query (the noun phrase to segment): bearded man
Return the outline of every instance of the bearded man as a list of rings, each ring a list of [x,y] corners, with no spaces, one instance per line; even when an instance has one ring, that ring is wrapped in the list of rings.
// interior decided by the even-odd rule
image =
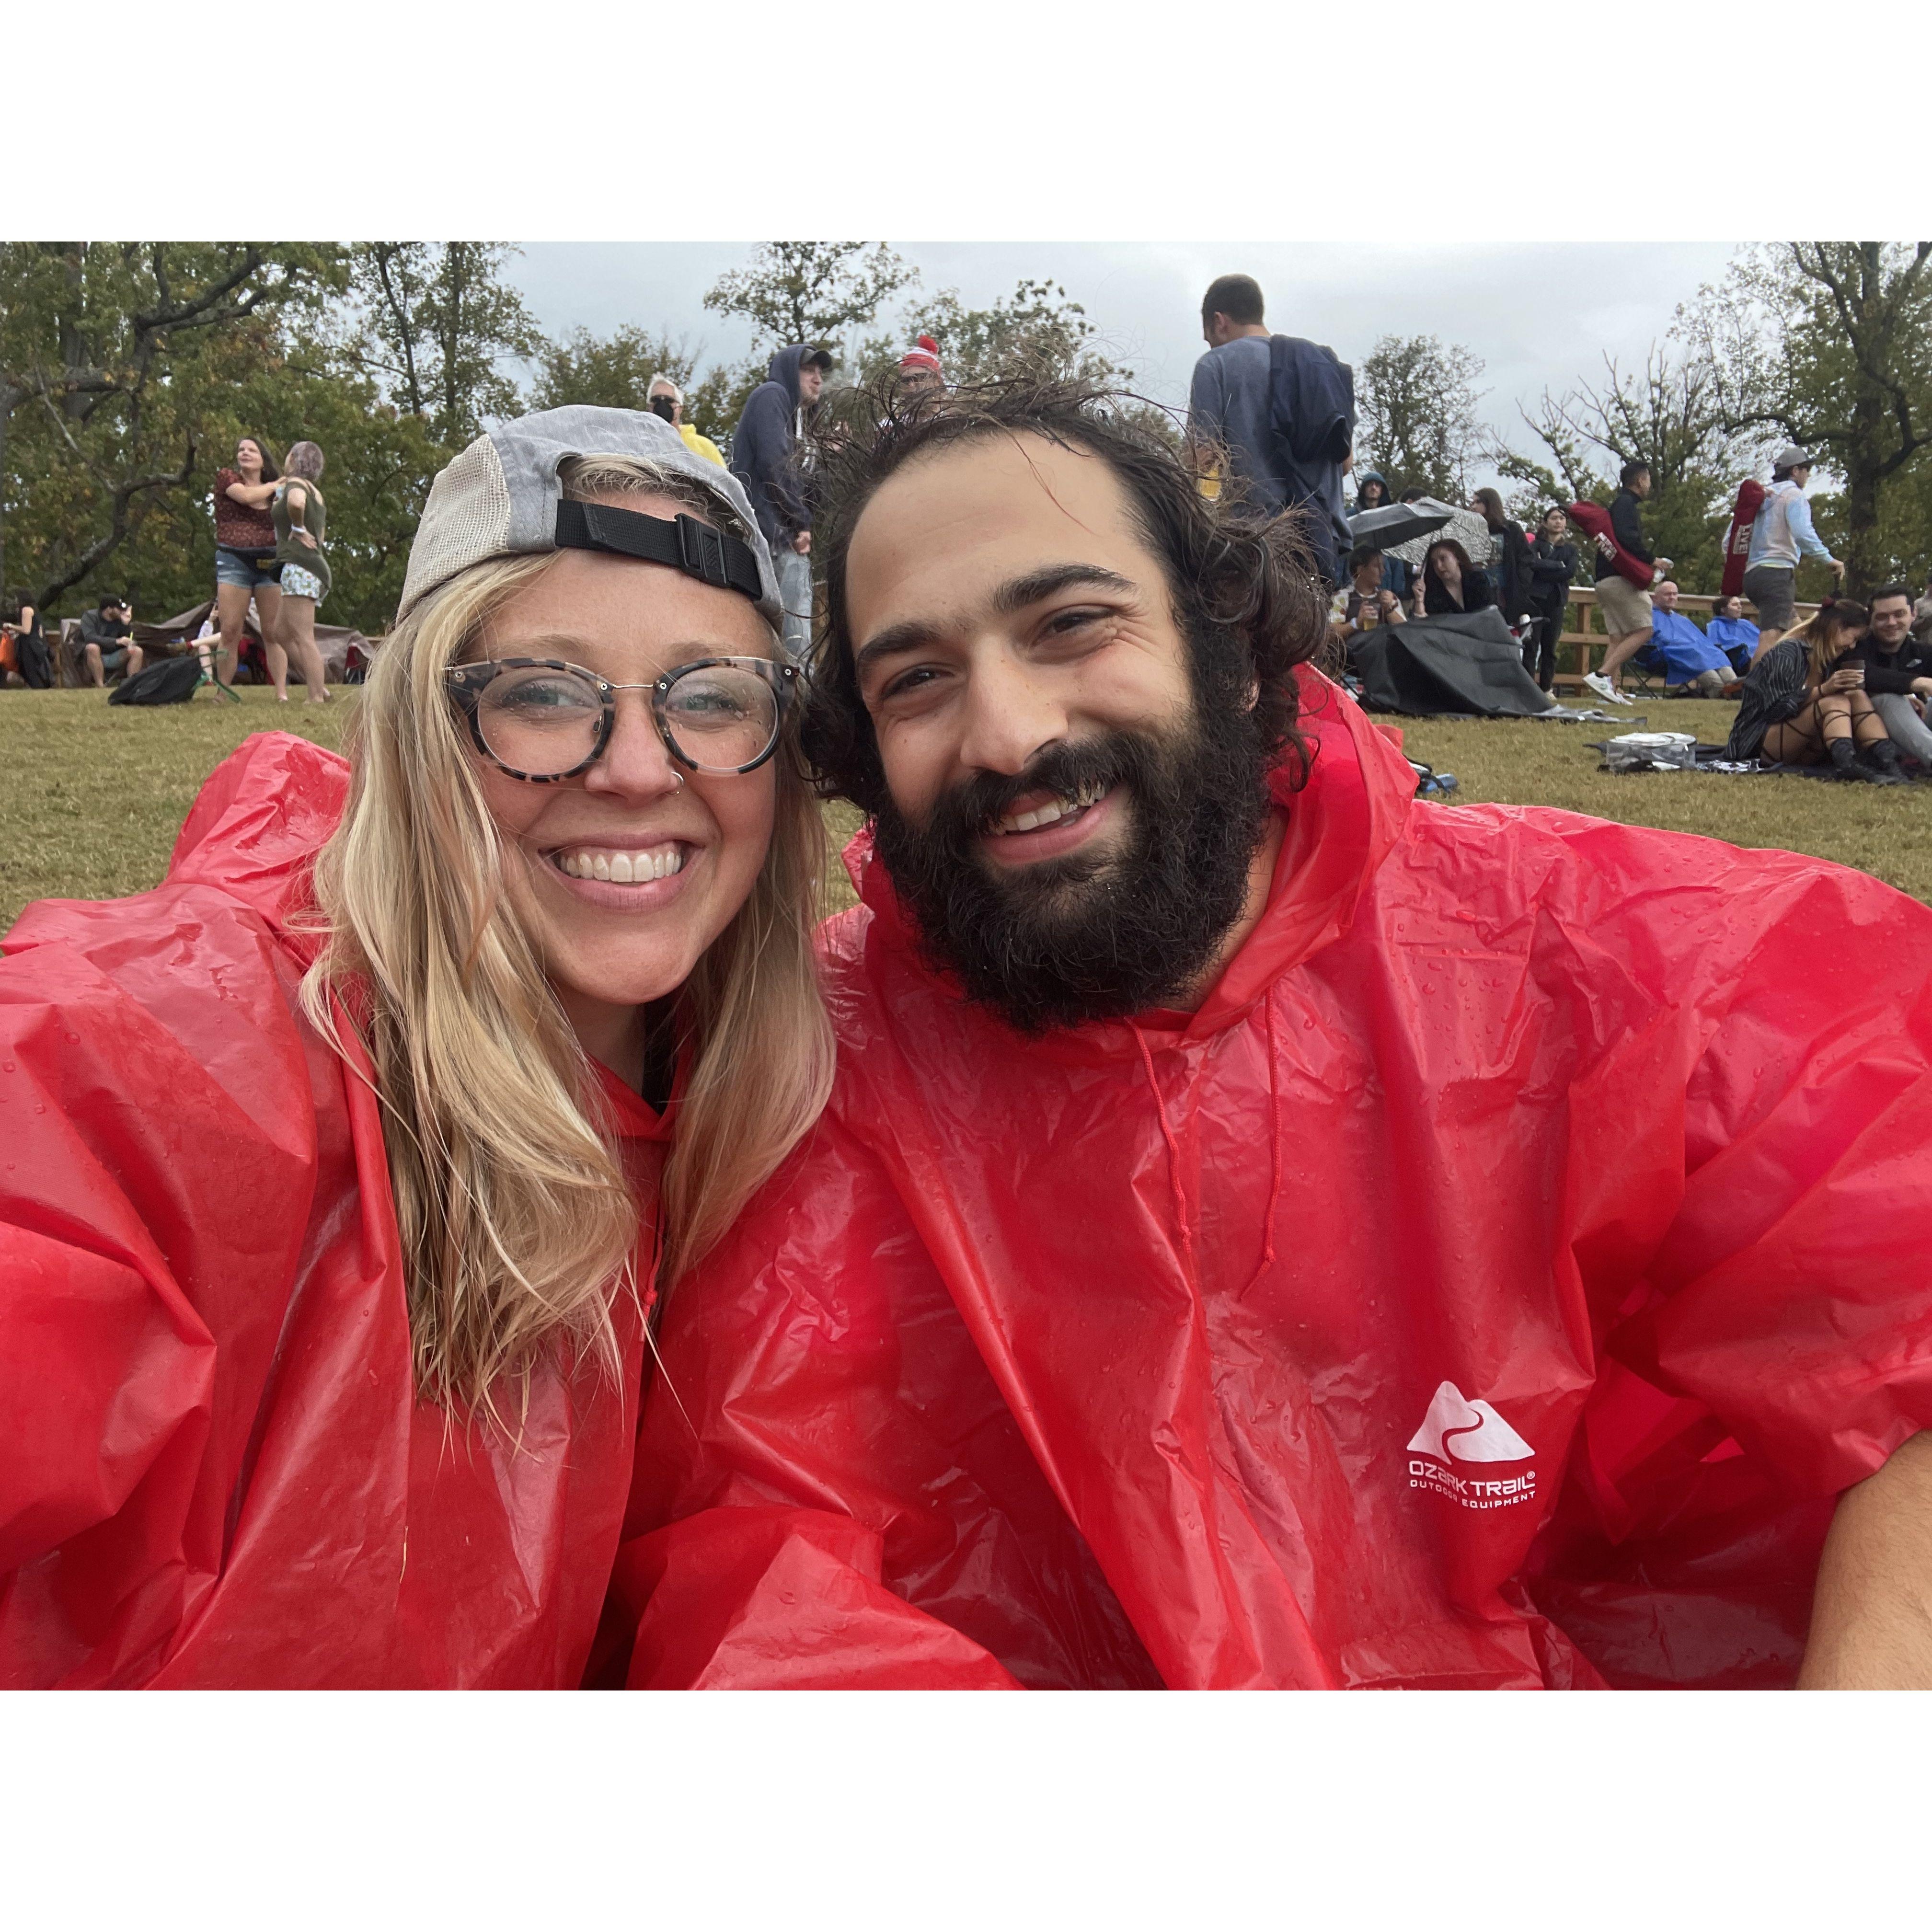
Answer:
[[[841,1072],[821,1126],[696,1272],[670,1287],[602,1672],[640,1685],[1551,1686],[1932,1683],[1932,1302],[1920,1238],[1932,1190],[1932,912],[1865,876],[1815,862],[1538,810],[1417,804],[1408,762],[1307,660],[1323,639],[1325,608],[1286,525],[1245,524],[1198,495],[1178,457],[1075,386],[976,392],[902,421],[862,403],[823,469],[826,604],[808,743],[822,771],[872,820],[847,856],[861,900],[823,935]]]

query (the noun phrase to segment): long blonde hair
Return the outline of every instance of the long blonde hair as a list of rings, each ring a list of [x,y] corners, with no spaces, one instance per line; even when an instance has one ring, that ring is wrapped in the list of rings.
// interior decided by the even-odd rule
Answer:
[[[493,1393],[504,1376],[524,1379],[546,1352],[616,1362],[612,1298],[624,1289],[639,1216],[604,1120],[598,1084],[506,885],[511,855],[486,806],[444,676],[474,646],[493,614],[553,565],[549,554],[494,559],[464,572],[409,614],[378,653],[347,736],[352,791],[342,821],[318,858],[314,890],[325,942],[301,989],[307,1016],[344,1056],[346,1024],[372,1061],[402,1247],[417,1384],[430,1400],[496,1414]],[[710,1245],[816,1118],[830,1086],[834,1050],[812,964],[811,935],[822,892],[826,838],[789,730],[775,758],[776,808],[770,848],[746,902],[676,994],[680,1049],[692,1057],[660,1192],[658,1281],[667,1286]],[[566,473],[566,492],[668,495],[717,522],[718,506],[694,487],[634,459],[596,458]]]

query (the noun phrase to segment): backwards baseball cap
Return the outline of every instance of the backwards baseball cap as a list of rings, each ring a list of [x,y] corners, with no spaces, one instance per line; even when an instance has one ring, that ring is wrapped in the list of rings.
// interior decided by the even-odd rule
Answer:
[[[1776,470],[1813,466],[1813,458],[1796,444],[1786,446],[1778,452],[1774,459],[1773,467]]]
[[[470,444],[435,477],[411,548],[397,620],[464,570],[492,557],[573,548],[601,550],[676,568],[709,584],[746,596],[776,632],[784,621],[774,568],[742,486],[730,473],[691,450],[675,427],[652,413],[576,405],[529,415],[503,423]],[[564,500],[560,470],[573,458],[630,458],[698,487],[728,528],[717,528],[686,514],[664,519],[606,505]]]

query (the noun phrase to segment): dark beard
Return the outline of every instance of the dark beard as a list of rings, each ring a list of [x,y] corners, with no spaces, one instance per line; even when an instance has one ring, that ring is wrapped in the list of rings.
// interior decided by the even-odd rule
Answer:
[[[875,847],[933,964],[957,976],[969,998],[993,1009],[1023,1034],[1132,1014],[1174,999],[1198,982],[1246,906],[1250,864],[1268,823],[1269,754],[1261,746],[1250,714],[1222,705],[1198,706],[1178,728],[1160,733],[1124,730],[1049,748],[1017,777],[982,772],[939,799],[925,826],[914,826],[889,804],[875,817]],[[1066,798],[1093,784],[1115,786],[1115,808],[1129,813],[1125,837],[1104,857],[1078,851],[1010,873],[982,855],[978,838],[1025,794],[1043,788]]]

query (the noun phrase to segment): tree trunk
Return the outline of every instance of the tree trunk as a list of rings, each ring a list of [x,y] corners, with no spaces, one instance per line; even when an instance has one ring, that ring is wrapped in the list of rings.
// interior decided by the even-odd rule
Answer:
[[[1859,244],[1857,277],[1846,292],[1855,326],[1851,340],[1860,368],[1855,390],[1850,437],[1844,461],[1846,487],[1846,593],[1863,600],[1880,578],[1886,566],[1879,553],[1878,490],[1883,456],[1897,437],[1888,434],[1888,398],[1864,368],[1871,349],[1869,338],[1878,328],[1882,274],[1880,244]]]
[[[1846,527],[1845,591],[1850,596],[1864,601],[1885,571],[1878,526],[1878,465],[1873,440],[1880,428],[1876,410],[1868,420],[1865,399],[1861,396],[1854,417],[1854,436],[1845,460]]]
[[[58,342],[64,368],[69,374],[93,367],[96,360],[93,344],[82,332],[81,326],[84,310],[84,259],[88,244],[79,242],[59,244],[65,264],[69,306],[58,322]],[[61,406],[64,414],[72,421],[85,420],[94,399],[71,388],[62,397]]]
[[[11,413],[26,392],[8,386],[0,385],[0,478],[5,476]],[[7,593],[5,505],[4,498],[0,498],[0,601],[3,601]]]
[[[463,439],[458,420],[461,370],[465,286],[468,265],[466,244],[460,242],[445,244],[444,301],[441,317],[440,373],[442,390],[441,435],[446,443],[454,444]]]

